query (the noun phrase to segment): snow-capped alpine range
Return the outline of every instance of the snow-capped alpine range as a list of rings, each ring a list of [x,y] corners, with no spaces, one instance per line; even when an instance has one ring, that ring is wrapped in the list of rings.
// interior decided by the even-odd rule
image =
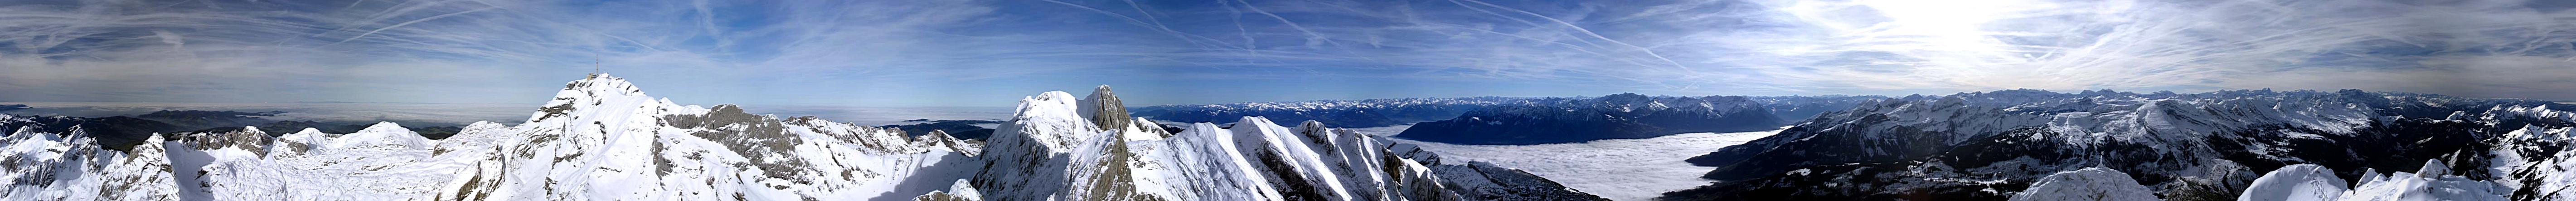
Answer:
[[[0,0],[0,201],[480,201],[485,200],[824,201],[2576,201],[2576,0],[782,0]]]
[[[1397,146],[1377,136],[1359,134],[1310,121],[1286,127],[1259,117],[1245,117],[1231,129],[1200,122],[1169,133],[1147,119],[1129,117],[1117,97],[1105,85],[1082,99],[1063,92],[1048,92],[1022,99],[1016,112],[990,140],[960,140],[938,132],[907,138],[901,131],[817,119],[747,114],[737,105],[687,106],[650,96],[622,78],[604,75],[570,82],[522,123],[476,122],[446,139],[430,140],[395,123],[380,123],[352,133],[324,133],[309,128],[295,133],[270,134],[253,127],[226,131],[154,135],[130,150],[104,149],[80,127],[62,133],[44,132],[41,123],[11,117],[6,160],[9,200],[926,200],[1595,200],[1602,199],[1514,169],[1470,161],[1442,161],[1437,153]]]

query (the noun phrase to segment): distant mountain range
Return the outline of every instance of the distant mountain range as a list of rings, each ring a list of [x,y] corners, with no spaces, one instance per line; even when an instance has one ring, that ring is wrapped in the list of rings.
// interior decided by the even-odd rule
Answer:
[[[1686,160],[1694,164],[1718,168],[1700,176],[1719,181],[1699,188],[1667,193],[1663,200],[2461,200],[2576,200],[2576,135],[2576,105],[2534,100],[2470,98],[2393,92],[2240,90],[2199,93],[2089,91],[2062,93],[2037,90],[2006,90],[1935,96],[1877,97],[1655,97],[1630,94],[1577,98],[1395,99],[1160,106],[1137,109],[1154,113],[1270,115],[1323,119],[1355,115],[1368,122],[1420,121],[1396,137],[1455,144],[1533,144],[1657,136],[1677,132],[1720,132],[1791,123],[1782,133]],[[1437,116],[1456,111],[1450,119],[1388,118]]]
[[[326,132],[348,133],[365,128],[372,123],[352,122],[331,122],[270,120],[266,118],[285,113],[276,111],[259,112],[178,110],[165,110],[133,116],[88,117],[44,116],[12,116],[13,121],[0,121],[0,131],[15,132],[22,129],[32,132],[59,133],[72,133],[76,127],[88,135],[96,137],[96,144],[112,150],[128,150],[155,132],[166,135],[190,132],[215,132],[239,130],[247,126],[259,127],[263,132],[283,134],[306,128],[311,128]],[[434,140],[455,134],[461,127],[452,126],[428,126],[410,129]]]
[[[1666,194],[1668,200],[1870,200],[1893,199],[1966,200],[2021,200],[2141,198],[2171,200],[2337,200],[2487,200],[2576,200],[2576,194],[2563,191],[2576,183],[2576,151],[2569,153],[2569,128],[2576,128],[2576,106],[2540,101],[2470,98],[2408,93],[2243,90],[2191,94],[2096,91],[2061,93],[2033,90],[2006,90],[1866,101],[1853,109],[1825,113],[1775,135],[1687,160],[1695,164],[1718,168],[1703,177],[1720,181],[1709,186]]]
[[[1634,139],[1695,132],[1733,132],[1769,130],[1828,111],[1846,109],[1866,100],[1887,98],[1879,96],[1784,96],[1750,97],[1741,96],[1657,97],[1628,93],[1594,97],[1556,98],[1510,98],[1504,97],[1387,99],[1152,106],[1135,109],[1138,115],[1184,122],[1229,122],[1207,117],[1230,115],[1291,119],[1313,119],[1326,123],[1341,122],[1367,127],[1414,124],[1397,137],[1426,141],[1459,144],[1537,144],[1576,142],[1604,139]]]

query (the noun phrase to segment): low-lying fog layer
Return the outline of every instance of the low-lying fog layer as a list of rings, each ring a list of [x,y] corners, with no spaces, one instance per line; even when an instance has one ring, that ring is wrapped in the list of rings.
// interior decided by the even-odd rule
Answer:
[[[1415,144],[1442,155],[1444,161],[1455,160],[1485,161],[1530,172],[1564,184],[1575,189],[1616,200],[1649,200],[1665,192],[1705,185],[1709,182],[1698,177],[1715,168],[1694,166],[1682,161],[1688,158],[1775,134],[1780,130],[1730,133],[1690,133],[1643,139],[1616,139],[1574,143],[1527,145],[1459,145],[1417,141],[1395,138],[1400,143]],[[1409,126],[1390,126],[1353,129],[1360,132],[1383,136],[1392,135]]]

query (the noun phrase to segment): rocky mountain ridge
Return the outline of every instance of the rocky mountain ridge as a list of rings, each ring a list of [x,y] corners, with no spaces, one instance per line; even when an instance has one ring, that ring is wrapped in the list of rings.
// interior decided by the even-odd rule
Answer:
[[[1104,86],[1083,100],[1058,91],[1025,98],[1016,113],[984,143],[961,140],[939,132],[909,137],[903,131],[815,119],[748,114],[734,105],[681,105],[649,96],[619,77],[601,76],[571,82],[523,122],[513,125],[477,121],[447,139],[430,139],[390,122],[349,133],[328,133],[313,129],[274,135],[255,127],[209,132],[155,135],[128,152],[95,148],[77,128],[68,137],[18,128],[0,154],[0,176],[12,180],[0,197],[21,200],[845,200],[1599,200],[1524,172],[1473,162],[1437,162],[1436,155],[1310,121],[1286,128],[1259,117],[1244,117],[1231,129],[1200,123],[1174,133],[1123,113],[1116,98]],[[19,119],[0,115],[0,122]]]

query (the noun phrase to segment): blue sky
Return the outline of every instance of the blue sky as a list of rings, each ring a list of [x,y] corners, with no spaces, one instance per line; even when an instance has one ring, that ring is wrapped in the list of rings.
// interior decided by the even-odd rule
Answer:
[[[609,72],[632,79],[650,93],[687,104],[774,104],[894,106],[1007,106],[1020,97],[1051,90],[1080,91],[1111,84],[1133,105],[1374,98],[1485,96],[1588,96],[1625,92],[1668,95],[1936,94],[2018,88],[2081,90],[2361,89],[2576,101],[2576,21],[2575,2],[2496,0],[2436,1],[2099,1],[2011,0],[1969,1],[1849,0],[1515,1],[1489,0],[1376,1],[924,0],[888,1],[495,1],[491,0],[239,1],[0,0],[0,101],[538,103],[564,81],[581,78],[595,56]]]

